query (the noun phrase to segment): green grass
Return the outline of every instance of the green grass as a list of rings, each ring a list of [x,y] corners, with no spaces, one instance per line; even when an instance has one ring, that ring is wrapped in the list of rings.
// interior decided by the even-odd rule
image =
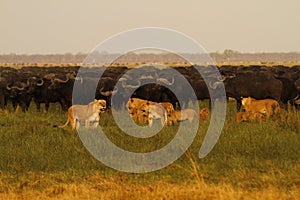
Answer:
[[[65,129],[54,128],[53,125],[59,125],[65,122],[67,114],[60,111],[59,105],[51,105],[49,112],[36,112],[32,105],[28,113],[16,113],[0,114],[0,192],[8,191],[13,188],[22,189],[27,182],[41,176],[46,176],[58,182],[64,183],[73,182],[79,182],[86,179],[96,173],[109,177],[126,177],[129,181],[146,184],[163,180],[170,182],[179,183],[183,181],[194,182],[200,177],[207,183],[216,184],[229,184],[234,187],[249,190],[261,190],[272,186],[284,191],[296,188],[300,189],[300,113],[292,111],[286,113],[283,121],[269,121],[261,123],[246,123],[236,124],[234,120],[235,110],[235,102],[229,102],[228,106],[226,122],[221,136],[213,150],[203,159],[198,159],[198,153],[210,121],[201,124],[193,143],[185,154],[169,166],[160,170],[143,174],[133,174],[117,171],[106,166],[98,161],[86,150],[76,132],[69,127]],[[110,113],[106,112],[102,116],[100,123],[109,139],[121,148],[136,152],[147,152],[161,148],[171,141],[176,132],[178,127],[172,126],[162,129],[159,134],[147,139],[136,138],[125,134],[115,124]],[[200,102],[200,107],[208,106],[208,102]],[[41,189],[47,185],[39,184],[36,189]],[[184,126],[189,127],[188,122],[183,122]]]

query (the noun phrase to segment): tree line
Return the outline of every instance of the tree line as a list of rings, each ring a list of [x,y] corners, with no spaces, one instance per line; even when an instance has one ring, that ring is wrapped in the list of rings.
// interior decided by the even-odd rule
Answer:
[[[211,58],[216,62],[226,62],[259,62],[263,63],[294,62],[300,62],[300,52],[278,53],[243,53],[227,49],[222,53],[216,52],[210,53]],[[73,53],[59,54],[33,54],[29,55],[25,54],[4,54],[0,55],[0,63],[32,64],[39,63],[83,63],[88,54],[83,53],[71,54]],[[171,53],[158,54],[152,53],[131,53],[124,55],[111,54],[103,52],[93,52],[94,56],[98,58],[103,62],[109,62],[113,58],[117,57],[118,58],[114,63],[145,63],[149,62],[172,63],[183,63],[188,62],[181,57],[175,54]],[[193,58],[193,62],[195,60],[201,62],[201,55],[193,54],[185,54],[185,58]]]

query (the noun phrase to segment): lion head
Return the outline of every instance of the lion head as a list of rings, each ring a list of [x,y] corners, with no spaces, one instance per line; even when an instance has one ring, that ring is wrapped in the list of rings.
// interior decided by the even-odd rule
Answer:
[[[200,111],[199,115],[200,121],[204,121],[209,115],[210,113],[208,108],[202,108]]]
[[[90,103],[92,103],[94,108],[93,107],[94,111],[98,111],[103,112],[106,110],[106,101],[102,99],[98,100],[96,99],[92,102]]]

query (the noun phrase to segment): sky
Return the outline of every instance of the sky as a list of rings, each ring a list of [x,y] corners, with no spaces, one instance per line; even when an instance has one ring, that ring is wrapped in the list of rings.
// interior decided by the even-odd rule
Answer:
[[[159,27],[173,29],[182,33],[194,39],[199,43],[209,52],[223,52],[226,48],[242,52],[300,52],[300,0],[187,0],[183,1],[169,0],[152,0],[148,1],[136,0],[30,0],[0,0],[0,54],[48,54],[71,53],[88,53],[101,42],[112,36],[121,32],[136,28],[149,27]]]

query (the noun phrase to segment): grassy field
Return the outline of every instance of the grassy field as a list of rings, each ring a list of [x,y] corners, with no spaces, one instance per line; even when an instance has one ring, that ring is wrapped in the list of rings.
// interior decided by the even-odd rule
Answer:
[[[50,105],[50,112],[36,112],[33,105],[27,113],[2,113],[0,119],[0,199],[7,199],[157,199],[300,199],[300,113],[292,110],[283,112],[282,120],[275,121],[271,120],[261,123],[257,122],[236,124],[234,120],[235,110],[235,102],[229,102],[226,121],[222,134],[213,150],[203,159],[198,159],[198,153],[209,124],[209,120],[201,124],[193,143],[183,156],[167,167],[157,171],[141,174],[126,173],[109,168],[95,159],[85,148],[75,131],[71,131],[70,127],[64,129],[54,128],[53,125],[59,125],[65,122],[67,114],[61,111],[59,105]],[[102,115],[100,123],[109,139],[119,146],[125,149],[138,152],[150,151],[164,146],[172,139],[178,127],[172,126],[164,128],[159,134],[147,139],[139,139],[125,135],[115,124],[109,111]],[[200,102],[200,107],[207,107],[208,102]],[[189,127],[188,122],[183,122],[183,126]]]

